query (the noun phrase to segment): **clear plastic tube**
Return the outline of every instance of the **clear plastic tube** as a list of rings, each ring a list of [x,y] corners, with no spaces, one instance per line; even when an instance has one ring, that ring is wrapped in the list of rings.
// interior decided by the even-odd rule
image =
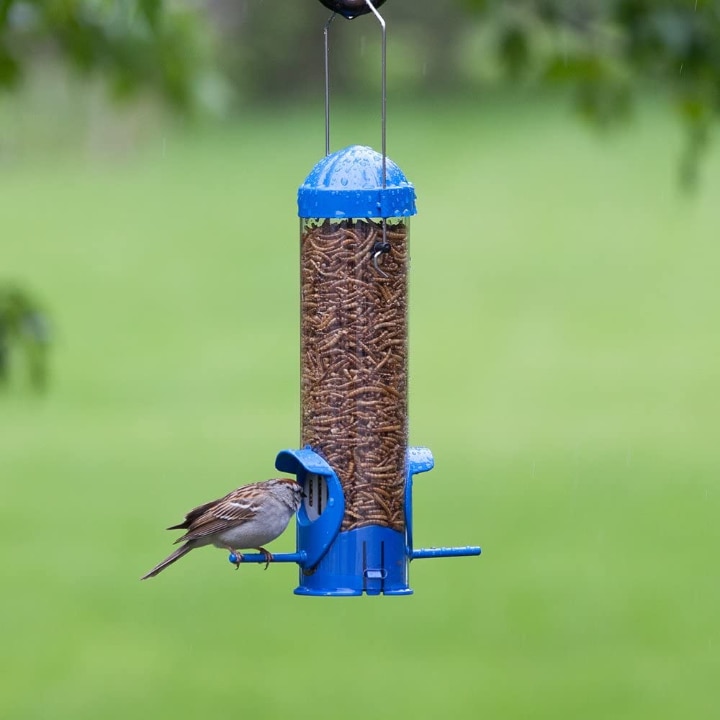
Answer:
[[[408,434],[407,325],[408,226],[407,218],[392,218],[385,220],[363,219],[336,220],[319,218],[301,219],[301,379],[302,442],[320,454],[329,463],[342,483],[346,505],[342,531],[375,524],[403,532],[405,527],[404,496]]]

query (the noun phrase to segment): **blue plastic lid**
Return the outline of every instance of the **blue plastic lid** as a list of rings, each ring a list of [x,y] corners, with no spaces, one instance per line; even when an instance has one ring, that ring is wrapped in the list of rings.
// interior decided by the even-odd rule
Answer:
[[[387,177],[386,188],[382,188],[382,155],[367,146],[353,145],[327,156],[317,163],[298,191],[298,215],[302,218],[377,218],[408,217],[416,214],[414,187],[396,164],[387,157],[386,164]]]

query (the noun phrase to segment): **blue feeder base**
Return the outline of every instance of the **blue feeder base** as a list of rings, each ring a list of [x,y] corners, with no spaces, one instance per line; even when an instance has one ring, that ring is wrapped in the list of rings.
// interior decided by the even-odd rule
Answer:
[[[377,526],[370,526],[339,533],[334,542],[332,552],[328,552],[312,574],[307,575],[300,569],[300,585],[294,592],[299,595],[322,596],[358,596],[364,593],[371,595],[409,595],[413,592],[408,583],[408,565],[404,535],[388,528]]]
[[[383,526],[372,525],[344,532],[340,532],[345,508],[343,489],[335,472],[320,455],[307,447],[299,450],[282,450],[276,458],[276,469],[294,474],[307,491],[307,495],[297,514],[297,553],[274,556],[278,562],[297,562],[300,567],[300,583],[294,594],[312,596],[409,595],[413,592],[409,586],[409,566],[412,559],[479,555],[481,551],[477,546],[415,549],[413,545],[412,494],[413,476],[431,470],[434,464],[430,450],[422,447],[407,448],[407,474],[405,490],[405,513],[406,531],[402,533]],[[265,562],[264,555],[244,555],[245,562]]]

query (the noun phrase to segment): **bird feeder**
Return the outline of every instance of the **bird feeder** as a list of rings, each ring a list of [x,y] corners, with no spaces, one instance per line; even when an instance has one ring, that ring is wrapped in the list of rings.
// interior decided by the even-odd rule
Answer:
[[[386,42],[385,21],[370,0],[320,0],[334,12],[325,26],[325,86],[326,152],[299,188],[301,307],[301,448],[280,451],[275,462],[278,470],[295,475],[304,488],[304,500],[297,517],[297,553],[274,556],[276,560],[297,562],[300,569],[296,594],[321,596],[410,595],[409,563],[416,558],[480,555],[480,547],[415,549],[413,544],[412,495],[414,476],[432,469],[435,461],[428,448],[408,446],[408,338],[407,298],[409,259],[409,219],[416,214],[414,188],[399,167],[386,156]],[[330,26],[337,13],[348,19],[372,12],[382,28],[382,152],[356,145],[331,153],[328,39]],[[262,556],[245,556],[246,560],[262,560]]]

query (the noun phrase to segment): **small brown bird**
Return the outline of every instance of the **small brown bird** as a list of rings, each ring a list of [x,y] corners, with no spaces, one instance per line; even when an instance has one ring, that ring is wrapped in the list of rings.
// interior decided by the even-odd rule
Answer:
[[[193,549],[207,545],[224,548],[237,556],[237,568],[242,560],[240,549],[254,548],[265,556],[267,568],[274,556],[262,546],[278,537],[286,528],[292,516],[297,512],[302,500],[302,487],[295,481],[284,477],[246,485],[234,490],[223,497],[195,508],[186,515],[183,522],[167,529],[184,529],[188,532],[174,542],[184,544],[140,579],[153,577]]]

